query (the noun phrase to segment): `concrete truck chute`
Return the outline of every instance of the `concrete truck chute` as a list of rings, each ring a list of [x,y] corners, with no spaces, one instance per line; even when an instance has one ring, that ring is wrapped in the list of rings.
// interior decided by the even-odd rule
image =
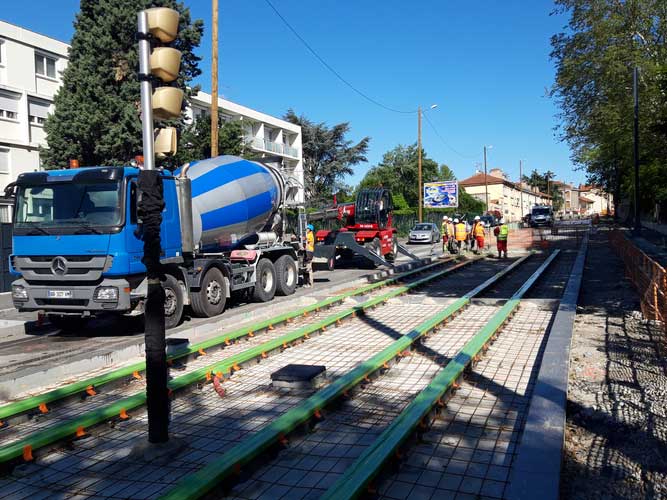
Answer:
[[[15,184],[16,205],[11,271],[20,276],[12,285],[14,305],[21,311],[44,311],[56,325],[66,329],[81,326],[88,318],[106,312],[128,315],[142,315],[146,291],[145,268],[141,261],[143,254],[142,227],[136,211],[138,169],[133,167],[90,167],[78,169],[20,174]],[[184,308],[189,305],[194,315],[208,317],[223,313],[228,296],[244,293],[253,301],[270,301],[275,294],[289,295],[295,291],[303,261],[303,250],[297,238],[288,238],[283,233],[285,182],[280,171],[273,167],[231,156],[223,156],[187,164],[173,173],[163,172],[165,208],[161,230],[162,261],[167,279],[164,283],[166,293],[165,312],[167,327],[180,323]]]

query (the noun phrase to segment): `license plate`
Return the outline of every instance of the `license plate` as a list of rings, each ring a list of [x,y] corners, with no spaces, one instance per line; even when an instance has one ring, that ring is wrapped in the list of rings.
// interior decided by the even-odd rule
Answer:
[[[48,298],[72,298],[72,291],[70,290],[48,290]]]

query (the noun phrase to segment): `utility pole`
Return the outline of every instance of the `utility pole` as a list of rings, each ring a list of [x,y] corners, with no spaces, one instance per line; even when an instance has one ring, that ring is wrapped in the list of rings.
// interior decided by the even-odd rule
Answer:
[[[519,184],[520,192],[520,221],[522,221],[525,214],[524,215],[523,196],[523,182],[522,177],[523,179],[522,170],[522,160],[520,160],[520,166],[519,164],[520,174]]]
[[[219,155],[218,148],[218,138],[219,134],[218,127],[218,0],[212,0],[212,59],[211,70],[212,74],[210,119],[211,117],[211,157],[215,157]]]
[[[418,108],[418,189],[419,193],[418,198],[418,221],[422,222],[423,189],[422,186],[422,142],[421,135],[422,137],[421,126],[422,116],[421,105]]]
[[[484,149],[484,176],[485,190],[486,210],[487,214],[489,211],[489,203],[488,192],[487,171],[487,147],[485,144]]]
[[[638,67],[635,65],[633,72],[633,84],[634,106],[634,140],[633,149],[634,171],[634,202],[635,218],[633,232],[633,236],[639,236],[641,231],[640,207],[639,200],[639,191],[640,187],[639,172],[639,112]]]

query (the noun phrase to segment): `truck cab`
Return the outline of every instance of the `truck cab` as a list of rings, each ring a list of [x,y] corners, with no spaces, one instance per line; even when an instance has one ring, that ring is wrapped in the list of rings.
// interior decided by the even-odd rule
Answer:
[[[99,167],[56,171],[24,173],[17,178],[15,191],[16,201],[13,234],[13,252],[10,258],[10,270],[21,277],[12,284],[12,296],[15,307],[21,311],[45,311],[56,324],[72,323],[103,311],[128,311],[134,309],[141,299],[145,268],[142,262],[143,244],[136,208],[138,169],[133,167]],[[181,237],[178,219],[178,209],[174,177],[163,173],[165,207],[161,230],[162,253],[166,262],[180,260]]]
[[[552,226],[554,221],[553,212],[552,207],[547,205],[536,205],[531,209],[530,218],[530,223],[532,227],[545,226]]]

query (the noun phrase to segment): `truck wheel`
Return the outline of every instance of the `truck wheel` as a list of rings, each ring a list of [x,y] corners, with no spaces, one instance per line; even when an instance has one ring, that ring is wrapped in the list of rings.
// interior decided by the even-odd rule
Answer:
[[[289,255],[283,255],[277,259],[274,265],[276,274],[276,294],[284,296],[290,295],[294,293],[296,288],[298,275],[296,263]]]
[[[224,310],[226,303],[227,293],[225,280],[222,272],[217,267],[212,267],[207,271],[202,280],[200,290],[192,294],[191,299],[191,307],[194,315],[198,317],[212,317],[221,314]]]
[[[385,257],[387,261],[393,262],[397,258],[398,252],[398,244],[397,237],[395,234],[392,238],[392,250],[389,254],[388,252]]]
[[[252,297],[254,302],[266,302],[272,300],[276,291],[276,272],[273,264],[269,259],[263,258],[259,260],[256,269],[256,282],[253,291]]]
[[[70,315],[49,315],[48,319],[50,323],[56,327],[64,332],[77,332],[83,329],[86,325],[88,321],[88,318],[84,318],[80,316]]]
[[[165,316],[165,329],[170,329],[176,327],[180,322],[182,318],[184,305],[183,294],[182,288],[174,276],[167,274],[166,279],[162,284],[165,294],[164,312]]]

